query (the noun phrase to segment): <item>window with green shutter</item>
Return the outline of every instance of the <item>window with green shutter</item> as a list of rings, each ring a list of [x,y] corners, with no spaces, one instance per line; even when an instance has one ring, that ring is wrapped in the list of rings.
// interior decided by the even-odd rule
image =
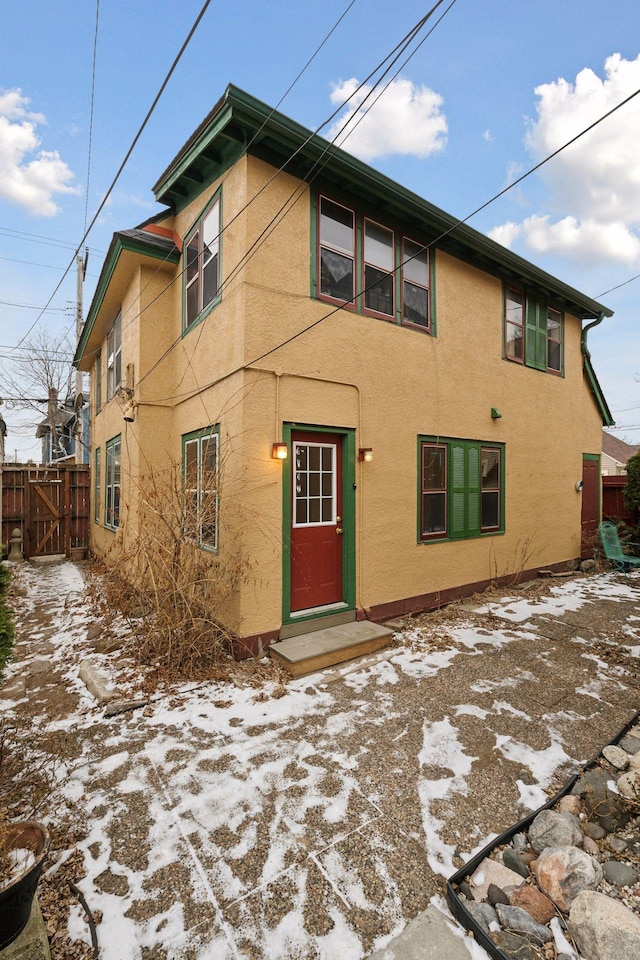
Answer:
[[[535,369],[556,374],[563,374],[563,335],[564,319],[562,313],[548,304],[546,297],[538,294],[528,293],[513,287],[505,287],[503,331],[504,341],[504,357],[509,360],[518,362]]]
[[[423,541],[464,539],[504,532],[504,445],[467,440],[419,437],[419,539]]]

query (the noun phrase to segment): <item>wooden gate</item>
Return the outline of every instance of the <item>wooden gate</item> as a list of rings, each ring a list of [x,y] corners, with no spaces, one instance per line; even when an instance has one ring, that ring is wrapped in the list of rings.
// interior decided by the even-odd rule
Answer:
[[[12,531],[16,528],[21,530],[22,548],[25,558],[41,556],[69,555],[71,546],[87,545],[89,522],[89,469],[87,465],[66,464],[54,467],[9,465],[2,466],[2,546],[5,557],[8,550]]]

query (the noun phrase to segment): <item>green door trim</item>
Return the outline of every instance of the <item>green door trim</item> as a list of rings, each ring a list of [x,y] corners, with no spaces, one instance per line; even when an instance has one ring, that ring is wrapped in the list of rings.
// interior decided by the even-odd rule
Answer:
[[[287,460],[283,461],[282,482],[282,518],[282,565],[282,625],[308,620],[314,620],[333,615],[337,612],[335,607],[306,616],[291,616],[290,608],[291,518],[292,446],[292,432],[300,431],[343,436],[342,478],[343,538],[343,588],[344,610],[355,610],[356,600],[356,524],[355,519],[356,497],[356,449],[354,429],[316,426],[304,423],[284,423],[282,435],[288,450]]]

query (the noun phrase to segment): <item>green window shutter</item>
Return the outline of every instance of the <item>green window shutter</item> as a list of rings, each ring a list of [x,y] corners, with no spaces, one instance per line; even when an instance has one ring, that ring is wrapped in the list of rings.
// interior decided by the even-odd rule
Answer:
[[[479,536],[481,524],[480,513],[480,467],[481,453],[479,444],[467,444],[467,488],[466,492],[467,508],[467,536]]]
[[[526,331],[525,364],[536,369],[546,371],[547,367],[547,334],[546,303],[540,302],[533,297],[528,297],[526,307]]]
[[[452,539],[480,536],[480,444],[471,442],[452,441],[450,445],[450,535]]]

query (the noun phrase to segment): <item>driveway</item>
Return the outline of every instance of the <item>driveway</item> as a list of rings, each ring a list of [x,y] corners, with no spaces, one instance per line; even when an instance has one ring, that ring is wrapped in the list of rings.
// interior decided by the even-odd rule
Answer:
[[[79,678],[80,662],[89,655],[98,669],[114,675],[125,694],[136,695],[136,674],[112,654],[99,653],[101,633],[86,598],[81,570],[66,563],[15,568],[17,651],[0,693],[4,715],[28,717],[38,731],[65,736],[70,748],[59,777],[59,798],[47,818],[74,816],[80,831],[75,848],[78,885],[99,921],[97,931],[103,960],[269,958],[361,958],[380,948],[432,902],[444,910],[443,881],[489,839],[538,806],[620,729],[640,706],[640,575],[580,575],[497,592],[433,615],[406,619],[390,651],[282,685],[274,681],[254,686],[247,672],[240,683],[189,684],[154,697],[146,707],[108,717]],[[83,909],[74,903],[67,925],[71,940],[90,942]],[[50,873],[72,852],[62,848],[52,853]]]

